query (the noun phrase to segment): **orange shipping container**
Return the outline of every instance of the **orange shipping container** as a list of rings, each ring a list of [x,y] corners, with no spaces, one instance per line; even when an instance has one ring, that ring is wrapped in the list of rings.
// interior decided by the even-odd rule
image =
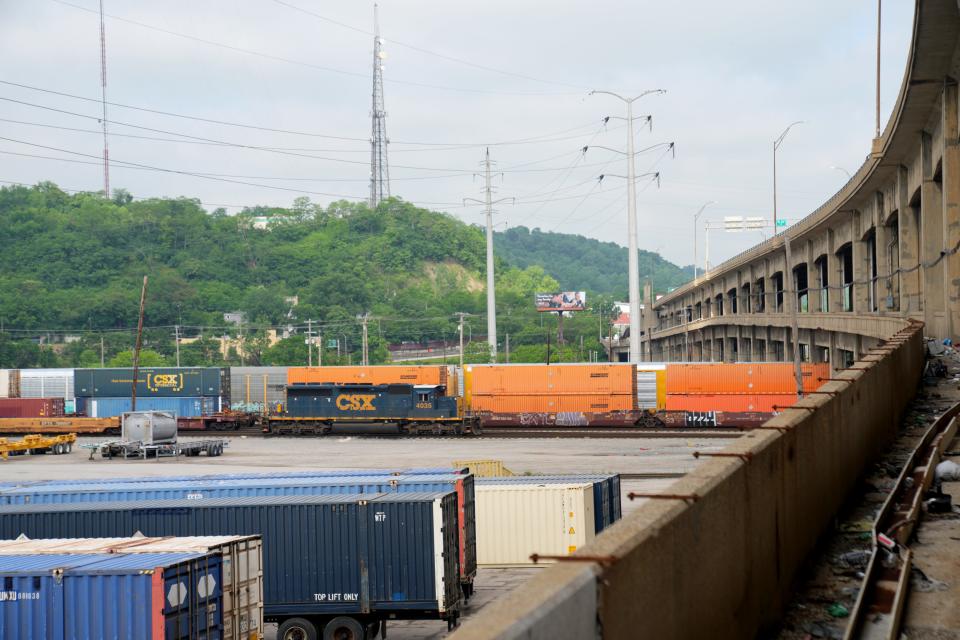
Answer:
[[[514,395],[567,393],[582,394],[636,394],[636,384],[635,367],[627,364],[589,364],[525,365],[469,365],[467,369],[471,377],[471,394],[476,395]]]
[[[667,394],[784,394],[796,391],[794,364],[785,362],[781,363],[712,363],[668,364],[666,368],[665,384]],[[804,392],[816,390],[822,383],[817,379],[829,377],[831,366],[827,363],[802,363],[801,368]]]
[[[690,395],[674,394],[667,394],[666,399],[666,407],[667,411],[724,412],[769,412],[780,411],[784,407],[793,405],[797,400],[796,394],[694,394]]]
[[[323,383],[346,384],[355,383],[379,384],[402,383],[419,385],[446,386],[448,379],[448,368],[444,365],[426,365],[422,366],[332,366],[310,367],[288,367],[287,384],[310,384]],[[448,389],[448,394],[455,394],[457,389]]]
[[[485,411],[499,414],[526,413],[583,412],[604,413],[614,411],[624,411],[633,409],[635,396],[624,394],[613,395],[605,394],[581,394],[555,395],[527,394],[523,395],[474,395],[472,399],[472,410],[478,412]]]

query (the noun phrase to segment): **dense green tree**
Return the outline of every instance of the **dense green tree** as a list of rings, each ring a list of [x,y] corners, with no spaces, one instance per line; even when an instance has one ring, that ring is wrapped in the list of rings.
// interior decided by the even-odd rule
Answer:
[[[360,314],[371,314],[369,345],[371,363],[388,362],[388,344],[458,341],[456,313],[466,313],[467,359],[486,359],[485,240],[483,231],[444,213],[426,210],[394,197],[372,210],[364,203],[340,201],[324,207],[298,197],[290,207],[252,207],[232,216],[220,209],[207,213],[198,200],[187,198],[137,200],[125,190],[116,190],[109,200],[96,193],[68,194],[48,181],[32,187],[0,187],[0,227],[10,239],[0,254],[0,366],[99,366],[102,356],[108,365],[130,364],[142,278],[148,276],[143,365],[175,364],[174,324],[192,343],[179,345],[182,365],[306,364],[305,326],[309,320],[315,334],[337,341],[324,351],[323,362],[360,362]],[[496,235],[499,352],[503,354],[509,334],[513,361],[544,359],[548,335],[553,342],[550,358],[587,359],[600,349],[599,336],[607,334],[614,299],[623,297],[626,285],[626,250],[614,244],[520,227]],[[564,289],[587,290],[589,310],[563,318],[568,347],[556,349],[557,316],[535,312],[534,293]],[[641,252],[641,274],[652,276],[655,290],[663,291],[682,282],[687,273],[648,252]],[[243,311],[244,359],[234,350],[222,356],[219,336],[237,338],[242,329],[225,321],[224,313]],[[290,326],[296,335],[268,348],[265,330]],[[40,339],[73,334],[80,339],[51,348],[38,346]],[[3,335],[3,326],[17,331]]]

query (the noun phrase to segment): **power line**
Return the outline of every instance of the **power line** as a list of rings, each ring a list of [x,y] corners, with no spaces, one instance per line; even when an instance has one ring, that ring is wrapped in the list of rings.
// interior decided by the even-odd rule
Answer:
[[[105,13],[104,15],[112,19],[180,38],[244,54],[284,63],[346,76],[368,79],[366,75],[362,73],[312,63],[236,46],[174,31],[116,15]],[[403,80],[394,79],[387,81],[396,84],[446,91],[476,94],[507,95],[571,95],[571,91],[566,93],[501,91],[455,87]],[[56,3],[89,13],[97,13],[96,11],[62,0],[51,0]]]
[[[520,73],[487,66],[429,50],[393,39],[385,38],[385,40],[402,47],[422,53],[482,70],[541,83],[567,87],[586,92],[589,88],[569,83],[543,79]],[[354,31],[368,35],[374,35],[362,29],[333,19],[281,0],[273,0],[275,3],[317,18],[326,22]]]
[[[351,137],[277,128],[260,125],[235,122],[190,115],[127,104],[107,101],[109,106],[218,125],[291,135],[357,142],[369,144],[369,138]],[[446,147],[454,149],[494,146],[502,146],[559,141],[582,137],[588,133],[566,137],[555,137],[563,134],[588,128],[592,129],[596,125],[592,122],[552,133],[509,140],[463,143],[439,142],[391,141],[391,145],[403,145],[423,147]],[[0,84],[100,104],[100,99],[92,98],[50,89],[0,79]],[[304,149],[292,148],[288,150],[303,150],[310,151],[315,149]],[[357,150],[366,153],[367,149]],[[345,152],[350,150],[339,150]]]
[[[163,134],[181,136],[188,139],[182,142],[198,141],[204,143],[291,156],[346,164],[365,165],[368,163],[361,160],[352,160],[300,153],[270,147],[266,147],[209,138],[133,124],[120,121],[112,120],[112,124]],[[0,96],[0,100],[26,106],[86,119],[99,120],[98,117],[48,106]],[[473,170],[447,167],[429,167],[409,165],[393,165],[397,168],[425,171],[457,172],[471,175]],[[540,168],[536,169],[505,169],[502,171],[514,173],[562,171],[566,168]],[[582,166],[595,166],[587,164]]]

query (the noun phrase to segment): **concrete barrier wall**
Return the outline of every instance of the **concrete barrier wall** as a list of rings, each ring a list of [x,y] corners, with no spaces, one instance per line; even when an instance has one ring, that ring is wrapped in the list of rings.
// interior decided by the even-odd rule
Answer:
[[[723,453],[743,456],[710,458],[670,488],[671,493],[697,495],[696,501],[650,500],[574,555],[584,560],[554,565],[512,594],[490,606],[451,636],[457,640],[488,638],[518,638],[551,640],[597,636],[607,639],[750,638],[776,625],[798,569],[832,519],[865,466],[893,439],[905,408],[915,394],[925,360],[920,323],[913,324],[891,342],[868,353],[854,368],[837,374],[844,382],[827,382],[820,390],[837,392],[810,396],[791,409],[731,444]],[[614,559],[609,567],[590,561],[590,557]]]

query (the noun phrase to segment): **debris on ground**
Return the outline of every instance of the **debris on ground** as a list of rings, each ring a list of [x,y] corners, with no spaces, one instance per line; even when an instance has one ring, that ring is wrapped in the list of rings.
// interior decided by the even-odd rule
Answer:
[[[913,566],[911,570],[910,586],[912,590],[920,592],[942,591],[948,589],[949,585],[944,582],[930,578],[920,568]]]
[[[946,460],[937,464],[935,471],[935,482],[943,482],[960,481],[960,465],[950,460]]]

